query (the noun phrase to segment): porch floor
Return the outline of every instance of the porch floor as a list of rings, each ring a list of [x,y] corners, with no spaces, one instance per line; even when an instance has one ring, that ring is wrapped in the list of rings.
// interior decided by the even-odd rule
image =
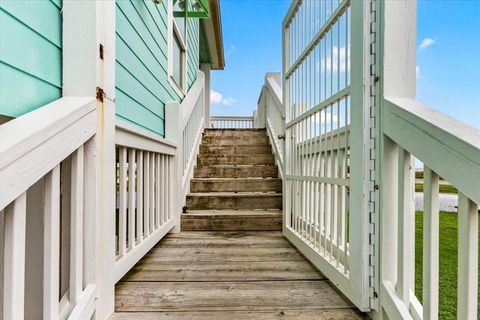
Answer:
[[[349,301],[336,291],[325,277],[314,269],[292,245],[277,231],[264,231],[208,232],[189,231],[176,234],[170,234],[160,241],[116,286],[116,312],[111,319],[185,319],[197,320],[216,319],[220,320],[251,319],[261,320],[266,319],[367,319],[366,315],[359,312]]]

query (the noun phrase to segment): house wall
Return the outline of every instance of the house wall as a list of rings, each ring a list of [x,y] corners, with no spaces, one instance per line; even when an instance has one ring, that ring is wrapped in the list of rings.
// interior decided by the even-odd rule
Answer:
[[[168,29],[167,1],[163,1],[159,6],[154,1],[124,0],[117,0],[116,5],[116,109],[117,117],[139,127],[164,137],[165,133],[165,102],[176,101],[180,102],[181,98],[171,86],[168,80]],[[187,35],[187,83],[189,89],[195,80],[199,64],[199,28],[198,19],[189,19]]]
[[[61,0],[32,0],[28,1],[2,0],[0,4],[0,115],[10,117],[17,117],[51,102],[61,97],[62,93],[62,31]]]

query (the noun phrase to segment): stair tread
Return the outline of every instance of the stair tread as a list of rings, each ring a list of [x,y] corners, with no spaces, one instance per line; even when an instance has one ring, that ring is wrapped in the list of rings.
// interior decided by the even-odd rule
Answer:
[[[213,209],[211,210],[190,210],[188,213],[182,214],[182,218],[187,218],[210,217],[218,217],[225,216],[223,217],[242,216],[256,217],[275,216],[282,216],[283,213],[282,210],[219,210]]]
[[[274,196],[277,197],[281,197],[283,193],[279,193],[271,192],[273,193],[257,192],[210,192],[206,193],[189,193],[188,196],[193,197],[191,196],[199,197],[197,196],[208,197],[221,197],[223,196],[234,197],[254,196],[253,195],[260,197],[270,197]]]
[[[280,178],[268,177],[249,177],[235,178],[215,177],[211,177],[207,178],[204,177],[200,178],[192,178],[192,181],[213,181],[211,182],[218,181],[264,181],[268,181],[281,180]]]

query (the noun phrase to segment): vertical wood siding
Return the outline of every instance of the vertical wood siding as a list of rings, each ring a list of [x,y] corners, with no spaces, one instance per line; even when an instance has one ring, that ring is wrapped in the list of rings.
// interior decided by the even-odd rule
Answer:
[[[22,1],[8,0],[1,0],[0,5],[0,114],[12,117],[18,117],[55,100],[61,97],[62,91],[62,31],[61,0],[26,0]]]
[[[116,71],[116,112],[118,117],[132,124],[162,136],[165,132],[165,103],[171,101],[180,101],[180,97],[170,85],[168,81],[168,50],[167,43],[168,35],[167,1],[158,6],[152,1],[126,0],[116,0],[116,58],[117,62]],[[192,85],[196,78],[196,70],[198,70],[198,34],[198,21],[188,21],[188,62],[187,66],[188,88]]]

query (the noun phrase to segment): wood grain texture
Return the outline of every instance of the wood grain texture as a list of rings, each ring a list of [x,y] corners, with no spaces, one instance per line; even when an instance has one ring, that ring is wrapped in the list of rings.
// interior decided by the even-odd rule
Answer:
[[[208,178],[214,176],[218,178],[234,178],[257,177],[278,177],[278,168],[275,166],[265,166],[261,165],[255,166],[244,166],[222,165],[212,165],[210,166],[199,166],[195,167],[194,172],[194,176],[197,178]]]
[[[253,210],[249,211],[245,210],[199,210],[197,211],[191,211],[188,213],[182,215],[182,230],[189,231],[206,231],[217,230],[228,231],[233,230],[268,231],[282,231],[283,216],[281,211],[277,210]]]
[[[196,319],[200,320],[217,319],[365,319],[368,317],[357,311],[347,299],[337,293],[323,275],[316,271],[279,232],[221,232],[217,231],[201,232],[188,231],[169,235],[160,241],[116,286],[116,312],[111,319],[119,320],[136,319]]]
[[[311,310],[295,309],[288,310],[260,311],[217,311],[195,312],[196,311],[154,313],[148,312],[124,312],[116,313],[109,319],[114,320],[130,320],[134,319],[155,320],[170,320],[174,319],[179,320],[233,320],[272,320],[276,319],[289,320],[347,320],[368,319],[368,316],[353,309],[315,309]]]

